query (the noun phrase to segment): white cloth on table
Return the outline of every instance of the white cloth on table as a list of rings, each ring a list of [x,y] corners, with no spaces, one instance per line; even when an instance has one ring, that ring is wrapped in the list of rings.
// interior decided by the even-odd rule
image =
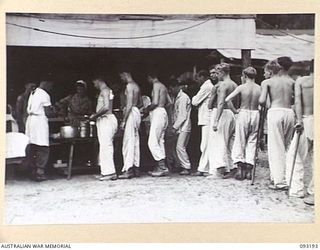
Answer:
[[[12,114],[6,114],[6,119],[7,123],[9,120],[11,123],[11,131],[6,131],[9,132],[19,132],[19,127],[17,121],[13,118]]]
[[[27,111],[28,115],[26,123],[26,136],[28,136],[31,144],[34,144],[40,146],[49,146],[49,130],[48,119],[45,114],[45,107],[51,106],[50,96],[46,91],[40,88],[38,88],[32,92],[29,98],[28,102]]]
[[[122,149],[124,165],[122,171],[126,171],[133,166],[138,167],[140,166],[140,146],[139,129],[141,121],[141,116],[138,108],[136,107],[132,107],[132,108],[126,122],[124,131],[123,140],[123,144]]]
[[[233,146],[232,151],[232,158],[234,163],[240,162],[249,164],[254,165],[256,145],[258,132],[259,122],[259,110],[251,110],[241,109],[236,119],[235,133],[235,137]]]
[[[117,131],[118,125],[116,117],[112,114],[108,114],[102,116],[98,118],[96,122],[98,139],[99,143],[99,162],[101,170],[101,174],[104,175],[114,174],[115,172],[114,157],[114,151],[113,140],[114,136]]]
[[[26,155],[26,151],[25,153],[26,148],[29,143],[29,139],[25,134],[21,133],[13,132],[8,132],[10,133],[6,133],[6,158],[10,158],[25,157]]]
[[[303,117],[303,122],[304,128],[300,136],[297,154],[294,169],[290,191],[290,195],[303,196],[304,194],[304,175],[307,163],[307,161],[311,161],[311,169],[313,166],[313,143],[314,139],[313,134],[314,119],[313,115]],[[298,133],[295,133],[291,143],[288,151],[287,156],[286,167],[287,165],[286,174],[286,180],[289,185],[290,181],[294,155],[294,151],[297,146]],[[313,176],[308,189],[308,194],[314,194],[313,181]]]
[[[219,120],[217,131],[213,131],[212,124],[210,127],[209,139],[210,140],[209,149],[209,159],[210,169],[209,174],[216,174],[216,169],[221,167],[225,167],[227,171],[234,168],[231,157],[231,152],[234,133],[235,125],[235,119],[234,115],[232,111],[228,109],[224,109]],[[218,109],[213,109],[212,114],[211,120],[213,121]]]
[[[272,177],[275,185],[280,184],[288,184],[285,180],[286,160],[287,154],[290,144],[293,135],[294,129],[295,116],[293,110],[288,108],[270,108],[268,111],[268,118],[267,116],[268,124],[268,155],[270,171]]]
[[[166,158],[164,142],[165,131],[168,125],[168,116],[166,110],[162,107],[158,107],[151,111],[150,114],[151,123],[148,141],[148,146],[153,157],[157,162]]]

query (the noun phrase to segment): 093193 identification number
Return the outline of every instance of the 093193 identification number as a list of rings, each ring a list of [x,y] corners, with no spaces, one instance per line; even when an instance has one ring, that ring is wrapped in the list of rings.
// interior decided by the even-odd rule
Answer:
[[[316,243],[303,243],[299,245],[301,249],[318,249],[319,247],[320,246]]]

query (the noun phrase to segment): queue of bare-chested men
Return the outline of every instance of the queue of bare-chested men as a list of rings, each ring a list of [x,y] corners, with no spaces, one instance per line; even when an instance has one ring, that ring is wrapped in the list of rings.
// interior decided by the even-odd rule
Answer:
[[[239,87],[230,77],[230,67],[226,62],[212,67],[209,71],[203,70],[199,72],[197,77],[202,83],[200,90],[191,100],[177,81],[171,88],[174,103],[173,128],[178,135],[176,145],[176,151],[181,167],[180,175],[187,175],[202,176],[208,178],[234,178],[238,180],[251,179],[253,167],[255,163],[259,125],[262,121],[262,110],[267,109],[268,143],[268,157],[270,172],[270,183],[269,188],[275,190],[288,190],[290,185],[289,195],[301,198],[305,196],[305,202],[313,205],[313,178],[306,191],[304,180],[305,162],[311,158],[312,163],[313,131],[313,61],[311,62],[310,75],[301,77],[295,81],[288,75],[288,71],[292,64],[292,60],[288,57],[281,57],[266,64],[264,70],[265,80],[259,86],[255,81],[257,73],[253,67],[249,67],[243,70],[242,77],[242,83]],[[116,176],[112,155],[112,135],[116,132],[116,118],[111,114],[100,113],[104,115],[99,118],[99,107],[91,119],[97,119],[98,135],[100,143],[100,157],[101,173],[100,180],[130,179],[139,176],[139,164],[140,160],[139,143],[139,129],[141,118],[139,106],[140,92],[139,87],[128,71],[120,74],[122,80],[126,82],[126,107],[124,113],[124,119],[121,125],[124,130],[123,147],[124,164],[121,175]],[[153,157],[157,163],[153,171],[148,172],[151,176],[156,177],[166,176],[169,172],[166,162],[164,139],[165,131],[168,125],[168,117],[165,106],[172,101],[164,84],[160,82],[156,75],[149,74],[147,78],[153,87],[151,103],[144,108],[143,112],[150,115],[150,129],[148,141],[148,146]],[[196,174],[191,172],[191,166],[186,147],[189,140],[191,129],[191,123],[190,119],[191,105],[198,107],[198,124],[201,128],[201,155]],[[93,81],[100,92],[98,106],[106,96],[110,103],[113,95],[111,91],[100,78]],[[236,109],[233,103],[236,99],[240,100],[240,108]]]

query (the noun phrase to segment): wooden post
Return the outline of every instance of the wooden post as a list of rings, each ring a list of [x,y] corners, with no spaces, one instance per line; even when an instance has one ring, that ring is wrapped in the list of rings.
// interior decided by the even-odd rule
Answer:
[[[251,66],[251,50],[247,49],[242,49],[241,52],[242,62],[243,68],[245,68]]]

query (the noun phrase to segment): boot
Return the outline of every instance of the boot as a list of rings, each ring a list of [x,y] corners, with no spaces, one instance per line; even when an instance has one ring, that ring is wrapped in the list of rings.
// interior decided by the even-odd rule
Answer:
[[[251,180],[252,179],[252,175],[253,165],[249,164],[246,164],[246,178],[247,180]]]
[[[229,172],[225,174],[224,174],[222,178],[225,179],[227,179],[235,177],[235,176],[237,172],[238,168],[235,168],[233,169]]]
[[[167,168],[165,163],[165,159],[161,160],[160,160],[157,165],[158,165],[158,169],[157,170],[152,172],[151,175],[151,176],[155,177],[159,177],[166,176],[169,172],[168,168]]]
[[[190,170],[188,169],[184,169],[178,174],[183,175],[190,175]]]
[[[136,177],[140,177],[140,171],[139,167],[134,166],[133,168],[134,176]]]
[[[237,165],[238,166],[237,171],[235,178],[235,179],[243,181],[242,180],[246,179],[245,174],[246,169],[244,163],[240,162],[238,162]]]
[[[130,168],[126,171],[117,177],[120,179],[130,179],[134,177],[135,177],[134,172],[134,170],[133,167]]]

